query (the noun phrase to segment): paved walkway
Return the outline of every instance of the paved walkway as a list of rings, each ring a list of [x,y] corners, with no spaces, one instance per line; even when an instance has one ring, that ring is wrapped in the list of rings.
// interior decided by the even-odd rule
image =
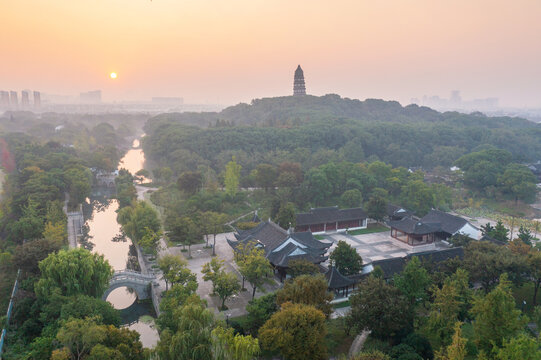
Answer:
[[[209,308],[213,309],[215,313],[221,313],[218,309],[221,305],[221,300],[216,296],[211,296],[212,288],[211,282],[203,280],[203,275],[201,271],[204,264],[211,261],[212,257],[212,248],[205,248],[205,244],[198,244],[191,247],[192,259],[186,259],[188,263],[188,267],[197,277],[198,285],[197,294],[203,299],[207,301]],[[224,268],[229,272],[236,274],[240,282],[242,282],[242,277],[234,260],[233,250],[225,240],[234,236],[233,233],[223,233],[216,236],[216,254],[219,259],[224,261]],[[223,312],[224,316],[227,314],[231,317],[235,317],[243,315],[247,313],[245,308],[251,299],[252,289],[249,283],[245,282],[245,287],[248,291],[242,291],[237,295],[227,300],[225,304],[229,309]],[[265,286],[267,292],[277,290],[281,285],[273,279],[273,283],[269,285]],[[181,247],[176,247],[174,251],[185,258],[189,255],[187,252],[180,252]],[[266,294],[260,291],[256,291],[256,298]],[[210,234],[208,243],[213,244],[213,238]]]
[[[357,335],[352,344],[349,350],[348,354],[348,358],[351,358],[359,353],[362,349],[363,345],[370,333],[370,331],[368,330],[364,330],[361,334]]]

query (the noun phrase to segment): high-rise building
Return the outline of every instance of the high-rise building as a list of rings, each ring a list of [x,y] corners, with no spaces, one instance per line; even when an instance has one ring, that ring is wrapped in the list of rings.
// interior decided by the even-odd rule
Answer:
[[[305,83],[304,76],[302,68],[301,68],[299,64],[294,75],[294,95],[306,95]]]
[[[7,91],[0,91],[0,106],[7,108],[10,104],[9,92]]]
[[[35,91],[33,92],[34,102],[34,106],[35,108],[39,108],[41,105],[41,96],[39,91]]]
[[[13,108],[14,107],[18,106],[18,99],[17,92],[15,91],[10,91],[10,104]]]
[[[22,91],[21,94],[21,103],[22,107],[29,107],[30,104],[29,99],[29,91]]]

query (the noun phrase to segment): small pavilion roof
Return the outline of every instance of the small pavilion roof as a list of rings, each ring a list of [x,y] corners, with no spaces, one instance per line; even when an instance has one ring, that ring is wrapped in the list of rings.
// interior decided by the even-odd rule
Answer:
[[[325,276],[327,279],[329,289],[338,289],[346,287],[354,284],[356,280],[353,280],[341,274],[337,268],[331,265]]]

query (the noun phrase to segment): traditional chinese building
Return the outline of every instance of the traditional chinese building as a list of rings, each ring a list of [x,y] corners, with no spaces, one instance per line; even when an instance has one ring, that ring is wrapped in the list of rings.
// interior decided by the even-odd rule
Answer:
[[[389,221],[388,224],[391,228],[391,237],[396,239],[411,246],[425,245],[434,243],[435,235],[440,229],[439,224],[430,224],[409,218],[402,218],[404,219],[393,221]]]
[[[344,297],[348,297],[350,293],[354,290],[355,286],[356,280],[352,279],[341,274],[337,268],[331,265],[325,275],[328,285],[328,289],[333,292],[336,298]]]
[[[299,64],[294,75],[294,94],[295,96],[300,95],[306,95],[305,83],[304,76],[302,68],[301,68]]]
[[[447,240],[452,236],[458,234],[466,235],[474,239],[479,239],[479,230],[463,218],[437,210],[431,210],[427,215],[417,220],[410,217],[406,217],[399,220],[392,220],[387,223],[391,228],[391,236],[396,239],[413,246],[430,244],[437,240]]]
[[[234,235],[236,240],[227,239],[228,243],[234,250],[241,244],[254,246],[263,249],[267,258],[282,281],[287,275],[287,270],[291,261],[296,260],[305,260],[317,265],[327,260],[326,251],[333,244],[316,240],[310,232],[290,232],[283,229],[280,226],[269,220],[261,223],[253,229],[247,230],[239,230]]]
[[[331,207],[313,208],[307,213],[298,213],[296,216],[296,231],[310,231],[315,234],[321,234],[331,232],[344,232],[347,230],[363,229],[367,227],[367,214],[360,208],[344,209],[340,209],[336,206]]]
[[[461,234],[469,236],[471,238],[476,240],[480,238],[480,232],[478,228],[474,226],[465,219],[448,213],[437,210],[431,210],[428,214],[421,218],[420,221],[426,223],[438,223],[441,229],[436,234],[437,239],[446,240],[450,237],[456,234]]]

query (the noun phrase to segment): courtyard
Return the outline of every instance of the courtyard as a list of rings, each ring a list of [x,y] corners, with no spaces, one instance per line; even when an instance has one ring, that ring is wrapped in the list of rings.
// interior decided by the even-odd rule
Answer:
[[[220,313],[218,309],[221,304],[221,300],[216,296],[211,296],[212,290],[212,283],[209,281],[204,281],[201,271],[204,264],[211,261],[212,257],[212,248],[205,248],[206,243],[191,246],[191,254],[192,258],[188,259],[188,252],[181,252],[181,247],[169,247],[170,253],[179,254],[186,259],[189,268],[197,277],[198,286],[197,293],[201,298],[207,301],[209,308],[213,309],[215,313]],[[233,233],[216,234],[216,254],[217,258],[224,261],[224,267],[227,272],[235,273],[242,285],[242,277],[234,260],[233,250],[226,241],[227,237],[234,238]],[[248,282],[245,282],[244,286],[248,291],[243,291],[227,300],[225,304],[229,308],[223,312],[224,316],[235,317],[247,314],[246,307],[251,299],[252,288]],[[273,278],[273,282],[269,285],[265,285],[266,293],[257,290],[255,296],[257,298],[267,293],[276,291],[281,285]],[[209,244],[213,244],[213,236],[209,236]]]
[[[352,235],[343,233],[327,234],[321,236],[327,241],[334,242],[329,251],[329,255],[333,251],[339,241],[344,241],[355,249],[362,258],[365,265],[374,261],[399,257],[403,257],[412,252],[431,250],[436,248],[434,244],[427,246],[419,246],[414,248],[391,237],[390,231],[381,232],[357,235]]]

